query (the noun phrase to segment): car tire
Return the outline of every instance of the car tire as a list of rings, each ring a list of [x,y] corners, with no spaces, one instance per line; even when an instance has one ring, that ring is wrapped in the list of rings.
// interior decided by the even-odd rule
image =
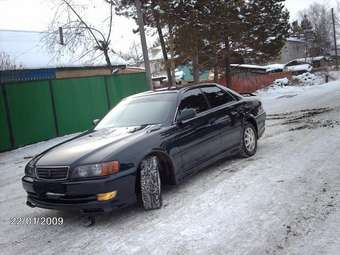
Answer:
[[[242,133],[241,142],[241,146],[239,155],[244,158],[247,158],[252,156],[256,154],[257,148],[257,142],[258,138],[257,137],[257,133],[256,129],[253,124],[252,124],[249,122],[245,122],[244,127]]]
[[[157,156],[149,156],[142,161],[140,168],[140,183],[141,199],[141,203],[142,207],[146,210],[151,210],[158,209],[162,207],[161,181],[161,178],[159,170],[159,162]]]

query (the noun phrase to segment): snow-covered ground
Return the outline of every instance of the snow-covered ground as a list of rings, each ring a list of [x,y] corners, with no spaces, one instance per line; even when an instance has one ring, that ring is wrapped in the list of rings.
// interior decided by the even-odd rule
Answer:
[[[20,181],[27,158],[66,138],[61,138],[41,143],[10,152],[0,154],[0,211],[1,227],[0,244],[1,254],[134,254],[256,254],[293,254],[300,255],[323,254],[338,255],[340,248],[340,82],[333,82],[326,85],[299,87],[277,87],[259,93],[268,114],[267,130],[264,138],[260,140],[257,156],[247,159],[228,159],[209,168],[192,177],[179,186],[168,188],[164,195],[164,206],[161,210],[146,212],[135,207],[127,208],[99,218],[96,225],[91,228],[84,228],[80,223],[80,217],[75,214],[28,208],[25,204],[25,195]],[[63,226],[21,225],[10,225],[10,217],[38,217],[50,216],[65,217]]]

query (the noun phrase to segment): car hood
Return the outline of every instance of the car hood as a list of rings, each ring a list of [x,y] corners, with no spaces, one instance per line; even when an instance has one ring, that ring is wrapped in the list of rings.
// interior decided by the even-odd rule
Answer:
[[[143,126],[145,127],[111,128],[91,131],[79,137],[61,144],[42,154],[37,163],[37,166],[69,166],[75,163],[90,163],[87,161],[94,161],[92,163],[100,162],[107,156],[105,150],[109,146],[114,147],[110,150],[112,154],[114,149],[118,149],[122,145],[121,142],[125,144],[128,140],[136,138],[145,133],[145,130],[149,127]]]

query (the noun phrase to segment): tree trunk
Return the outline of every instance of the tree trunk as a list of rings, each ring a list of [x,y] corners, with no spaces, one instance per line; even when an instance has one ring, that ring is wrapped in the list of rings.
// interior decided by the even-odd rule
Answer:
[[[175,56],[174,41],[174,37],[172,27],[170,24],[168,28],[169,30],[169,41],[170,57],[170,67],[172,76],[175,84],[176,84],[176,78],[175,71],[176,67],[175,62]]]
[[[170,64],[169,61],[166,47],[163,33],[160,22],[159,15],[156,11],[154,11],[154,15],[156,24],[157,30],[159,37],[160,43],[162,50],[165,65],[168,81],[168,86],[169,88],[173,86],[173,78],[171,72]]]
[[[103,53],[105,57],[106,62],[108,67],[110,68],[111,72],[113,71],[113,67],[108,53],[108,49],[104,49],[103,52]]]
[[[150,62],[148,54],[148,49],[146,39],[144,24],[142,9],[141,2],[140,0],[135,0],[135,2],[137,13],[137,21],[138,23],[141,40],[141,42],[143,54],[144,63],[146,75],[146,79],[149,87],[150,87],[150,90],[153,90],[153,86],[151,73]]]
[[[230,49],[229,40],[230,39],[226,38],[225,43],[225,51],[224,55],[225,61],[225,73],[226,87],[231,88],[232,88],[232,79],[231,75],[230,60]]]
[[[198,83],[200,79],[199,68],[199,59],[198,52],[196,49],[193,54],[192,64],[193,70],[193,77],[194,83]]]
[[[218,54],[216,54],[214,67],[213,71],[214,69],[214,82],[217,83],[219,82],[219,78],[218,67]]]

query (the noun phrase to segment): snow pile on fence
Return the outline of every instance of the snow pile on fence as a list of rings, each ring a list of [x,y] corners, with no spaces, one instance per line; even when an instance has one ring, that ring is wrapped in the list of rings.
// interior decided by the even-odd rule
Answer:
[[[303,74],[291,77],[291,79],[285,78],[277,79],[269,86],[263,89],[258,90],[256,94],[260,96],[270,96],[274,97],[280,95],[293,95],[302,93],[306,89],[311,86],[316,85],[320,85],[324,83],[324,78],[321,74],[319,75],[313,74],[308,72]]]
[[[324,79],[319,75],[312,74],[312,73],[307,72],[300,75],[294,76],[292,78],[292,83],[295,84],[302,86],[306,86],[319,85],[323,83],[324,83]]]
[[[314,74],[308,72],[303,74],[295,76],[292,76],[291,81],[287,78],[276,79],[267,89],[273,89],[288,86],[306,86],[319,85],[323,83],[324,83],[324,78],[323,76]]]
[[[277,79],[273,82],[273,86],[280,86],[280,87],[289,85],[289,79],[286,77],[281,79]]]

